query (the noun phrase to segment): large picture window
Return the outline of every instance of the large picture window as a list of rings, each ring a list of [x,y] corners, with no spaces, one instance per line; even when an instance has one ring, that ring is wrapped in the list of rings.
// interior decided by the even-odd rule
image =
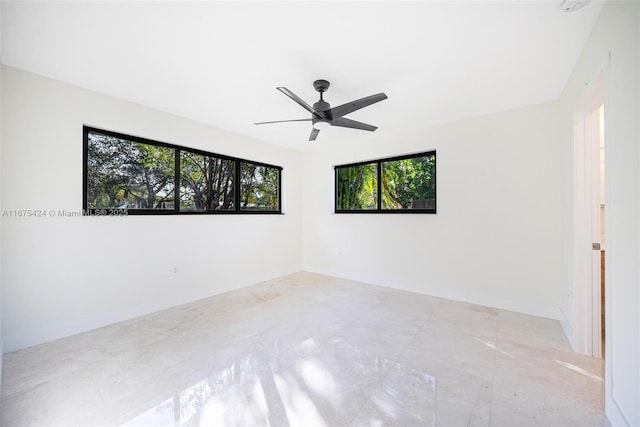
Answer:
[[[281,167],[216,154],[84,126],[83,130],[84,156],[83,208],[88,214],[100,210],[126,210],[128,214],[225,213],[281,213]]]
[[[335,213],[436,213],[436,151],[427,152],[352,164],[335,166]]]
[[[136,142],[129,140],[91,132],[87,137],[87,148],[88,156],[86,165],[87,203],[85,208],[146,209],[157,210],[174,209],[175,183],[175,149]]]

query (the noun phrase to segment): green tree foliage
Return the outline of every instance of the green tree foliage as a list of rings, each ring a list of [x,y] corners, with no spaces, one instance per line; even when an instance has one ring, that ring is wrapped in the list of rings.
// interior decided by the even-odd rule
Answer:
[[[382,167],[382,209],[409,209],[419,207],[424,207],[426,202],[435,198],[435,155],[390,161],[381,163]]]
[[[174,198],[175,150],[170,148],[154,146],[90,132],[88,136],[88,161],[87,168],[88,178],[87,199],[89,208],[167,209],[173,209]]]
[[[279,188],[279,182],[280,170],[277,168],[254,164],[246,162],[241,162],[240,169],[241,178],[240,185],[240,206],[241,210],[278,210]]]
[[[377,179],[377,163],[343,167],[337,168],[337,189],[338,193],[337,200],[337,210],[360,210],[377,209],[377,188],[378,184]]]
[[[180,177],[181,181],[180,196],[180,209],[187,210],[234,210],[234,183],[235,161],[201,155],[181,150],[180,161]]]
[[[221,159],[210,153],[198,154],[187,149],[165,147],[151,143],[136,142],[132,139],[106,135],[98,131],[88,131],[87,136],[87,208],[100,209],[118,208],[125,209],[151,209],[174,210],[176,189],[179,193],[178,209],[185,211],[243,210],[268,211],[278,211],[280,207],[279,193],[280,189],[280,168],[271,166],[259,165],[237,159]],[[175,183],[177,168],[179,168],[179,182]],[[176,160],[176,150],[180,152]],[[241,176],[236,176],[239,168]]]
[[[435,154],[404,159],[383,161],[360,165],[337,167],[337,210],[377,210],[379,202],[381,209],[389,210],[400,209],[421,209],[435,207]],[[378,184],[378,167],[381,167],[381,182]],[[378,185],[380,185],[381,201],[378,200]]]

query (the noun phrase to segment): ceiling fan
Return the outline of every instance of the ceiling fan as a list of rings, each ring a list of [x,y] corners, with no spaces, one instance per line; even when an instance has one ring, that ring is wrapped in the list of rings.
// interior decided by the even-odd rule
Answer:
[[[308,141],[314,141],[317,137],[320,130],[328,128],[330,126],[336,126],[371,131],[375,131],[378,127],[357,121],[345,118],[343,116],[360,109],[388,98],[385,93],[380,93],[349,102],[333,108],[323,98],[323,93],[328,90],[330,83],[326,80],[317,80],[313,83],[314,89],[320,93],[320,99],[311,106],[294,93],[285,87],[278,87],[276,88],[301,106],[311,114],[311,118],[262,122],[254,123],[257,125],[288,122],[311,121],[313,127]]]

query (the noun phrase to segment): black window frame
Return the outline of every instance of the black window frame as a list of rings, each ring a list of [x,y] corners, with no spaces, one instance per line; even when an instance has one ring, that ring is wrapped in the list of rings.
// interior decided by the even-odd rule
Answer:
[[[89,126],[83,124],[83,215],[94,215],[110,211],[126,211],[128,215],[242,215],[277,215],[282,214],[282,167],[262,162],[215,153],[202,150],[130,135]],[[94,208],[88,207],[88,146],[90,132],[138,143],[167,148],[175,149],[174,188],[174,209],[142,209]],[[180,192],[181,186],[180,155],[182,151],[224,160],[230,160],[235,162],[234,179],[234,210],[180,210]],[[277,199],[278,205],[276,210],[240,210],[240,166],[241,162],[253,164],[278,170],[278,192]]]
[[[354,163],[344,164],[334,166],[334,213],[339,214],[350,214],[354,213],[361,214],[437,214],[437,159],[436,150],[430,151],[416,153],[363,161]],[[434,160],[433,174],[434,198],[434,204],[433,208],[399,209],[386,209],[382,208],[382,164],[388,162],[422,157],[433,156]],[[376,164],[377,170],[377,205],[376,209],[338,209],[338,173],[339,169],[357,166],[369,165],[370,164]]]

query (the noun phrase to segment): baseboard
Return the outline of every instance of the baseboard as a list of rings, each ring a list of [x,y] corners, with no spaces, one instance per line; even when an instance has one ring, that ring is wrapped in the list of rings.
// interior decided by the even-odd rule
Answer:
[[[2,396],[1,390],[2,388],[2,374],[3,366],[4,348],[2,336],[0,334],[0,404],[1,406]]]
[[[442,298],[500,309],[561,321],[565,318],[564,314],[559,307],[530,303],[519,300],[514,300],[494,295],[489,295],[464,291],[451,290],[451,288],[446,286],[436,287],[432,286],[425,289],[421,289],[417,286],[409,284],[395,283],[390,283],[387,281],[382,281],[369,277],[352,277],[333,270],[320,268],[316,266],[305,265],[302,270],[314,273],[323,274],[375,285],[389,287],[395,289],[419,293]]]
[[[248,274],[242,280],[232,285],[218,288],[214,290],[203,288],[199,288],[190,294],[184,293],[180,299],[172,298],[165,298],[134,305],[115,307],[111,310],[96,314],[90,317],[85,317],[56,322],[51,322],[44,325],[35,325],[4,336],[4,351],[8,353],[92,330],[178,306],[214,296],[226,292],[231,291],[255,284],[266,280],[270,280],[300,271],[300,265],[293,265],[283,268],[273,269],[263,274]]]
[[[567,319],[566,315],[562,309],[561,311],[562,317],[559,321],[563,331],[566,337],[570,344],[573,351],[576,351],[575,338],[575,332],[571,322]]]
[[[605,403],[605,412],[608,419],[612,427],[630,427],[631,425],[626,419],[622,412],[615,401],[612,395],[607,393]]]
[[[156,301],[134,306],[121,307],[116,310],[98,314],[89,318],[74,319],[56,323],[45,326],[39,325],[30,329],[24,329],[16,333],[8,334],[4,337],[4,351],[10,352],[51,341],[148,314],[215,295],[220,293],[239,288],[300,271],[299,266],[289,266],[289,268],[270,271],[268,275],[256,275],[249,278],[250,282],[239,283],[227,289],[219,289],[214,292],[201,292],[183,296],[180,301]],[[563,312],[559,308],[506,299],[493,295],[477,294],[465,291],[453,291],[447,287],[431,287],[424,289],[408,284],[387,283],[367,277],[349,277],[337,271],[331,271],[306,265],[302,271],[333,276],[375,285],[413,292],[500,309],[507,310],[560,321],[564,331],[570,337],[570,329]]]
[[[489,307],[499,309],[516,312],[533,316],[551,319],[559,321],[563,320],[563,314],[559,307],[531,303],[519,300],[514,300],[493,295],[477,294],[470,292],[449,292],[445,290],[435,296]]]

